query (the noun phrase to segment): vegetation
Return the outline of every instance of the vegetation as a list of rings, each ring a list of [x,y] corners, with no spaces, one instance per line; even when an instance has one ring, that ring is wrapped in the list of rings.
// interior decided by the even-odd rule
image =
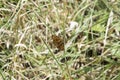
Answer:
[[[0,80],[119,80],[120,78],[120,59],[119,61],[120,55],[120,27],[119,29],[120,23],[120,0],[0,0]]]

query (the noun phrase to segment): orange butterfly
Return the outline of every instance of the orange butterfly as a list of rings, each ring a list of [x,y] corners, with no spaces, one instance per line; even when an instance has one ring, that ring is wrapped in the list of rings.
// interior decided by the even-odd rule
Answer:
[[[64,40],[59,37],[60,36],[52,35],[53,44],[60,50],[64,50]]]

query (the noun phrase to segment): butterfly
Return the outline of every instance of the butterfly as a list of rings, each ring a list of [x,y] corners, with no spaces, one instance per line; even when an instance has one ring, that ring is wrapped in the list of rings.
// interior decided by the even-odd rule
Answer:
[[[62,50],[60,51],[64,50],[64,40],[60,38],[62,37],[56,35],[52,35],[53,44],[60,50]]]

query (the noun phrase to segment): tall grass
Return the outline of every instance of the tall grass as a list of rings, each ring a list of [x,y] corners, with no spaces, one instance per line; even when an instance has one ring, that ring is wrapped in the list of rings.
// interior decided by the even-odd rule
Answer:
[[[119,68],[120,63],[119,62],[120,55],[119,54],[119,48],[120,32],[119,25],[120,27],[119,14],[120,10],[119,9],[119,1],[115,0],[75,0],[64,0],[66,1],[61,0],[57,1],[58,0],[0,0],[0,80],[119,80],[120,75],[119,74],[120,69]],[[55,46],[51,36],[56,35],[62,39],[64,43],[64,50],[60,50]]]

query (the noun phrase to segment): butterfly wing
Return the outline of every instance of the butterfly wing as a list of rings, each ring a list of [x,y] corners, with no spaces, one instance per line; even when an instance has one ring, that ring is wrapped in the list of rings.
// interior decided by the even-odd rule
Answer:
[[[64,50],[64,43],[63,38],[62,40],[59,36],[53,35],[52,34],[53,44],[60,50]]]

